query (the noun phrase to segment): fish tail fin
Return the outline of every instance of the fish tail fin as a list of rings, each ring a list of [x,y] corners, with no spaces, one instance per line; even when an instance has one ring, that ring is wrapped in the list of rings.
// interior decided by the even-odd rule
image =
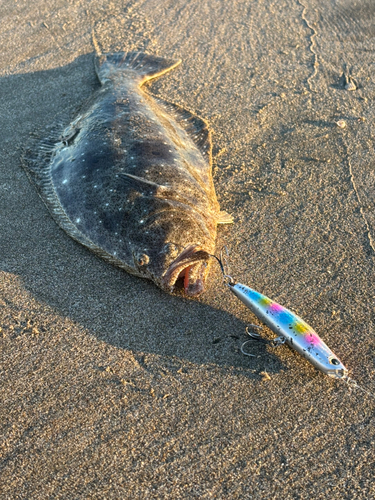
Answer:
[[[147,81],[163,74],[180,64],[181,60],[176,60],[168,59],[139,52],[118,52],[112,53],[104,54],[96,58],[96,71],[99,79],[102,84],[108,81],[119,78],[136,80],[140,85]]]

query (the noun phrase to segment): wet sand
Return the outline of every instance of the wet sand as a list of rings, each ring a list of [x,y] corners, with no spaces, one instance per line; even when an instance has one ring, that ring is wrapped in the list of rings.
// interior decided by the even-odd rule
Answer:
[[[93,64],[95,51],[138,50],[183,60],[180,67],[148,85],[149,90],[197,113],[208,121],[213,131],[214,180],[222,209],[234,215],[235,225],[219,230],[218,245],[230,247],[231,275],[300,314],[343,361],[356,381],[375,394],[374,321],[375,193],[374,115],[375,7],[369,0],[355,3],[348,0],[191,1],[143,0],[137,2],[64,0],[27,2],[18,0],[0,6],[0,90],[1,94],[0,227],[1,426],[0,489],[6,499],[128,499],[257,498],[266,499],[368,499],[374,497],[375,397],[324,376],[286,346],[275,350],[253,345],[254,359],[240,354],[246,324],[258,322],[223,286],[219,268],[212,268],[206,293],[196,300],[164,294],[151,283],[134,277],[98,259],[57,227],[21,168],[21,151],[37,133],[47,135],[51,126],[76,110],[98,85]],[[355,91],[344,88],[353,82]],[[273,337],[265,327],[262,334]]]

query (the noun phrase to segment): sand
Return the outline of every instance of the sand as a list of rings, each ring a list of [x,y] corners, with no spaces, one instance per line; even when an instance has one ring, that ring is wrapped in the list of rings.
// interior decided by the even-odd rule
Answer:
[[[374,334],[375,160],[373,134],[375,86],[374,80],[375,8],[371,0],[258,0],[224,1],[141,0],[137,2],[93,0],[7,1],[0,6],[0,85],[1,149],[0,172],[1,429],[0,492],[3,499],[327,499],[367,499],[375,497],[375,397],[324,376],[286,346],[274,349],[253,345],[254,358],[244,357],[239,350],[245,338],[245,325],[258,321],[223,285],[219,267],[213,267],[205,294],[195,300],[165,294],[149,282],[131,276],[99,259],[59,230],[21,168],[21,154],[36,130],[43,136],[61,117],[74,112],[98,85],[93,64],[95,51],[140,50],[183,60],[182,66],[149,85],[149,90],[205,117],[213,130],[214,178],[221,206],[235,217],[235,225],[220,229],[217,246],[228,245],[233,276],[300,314],[343,361],[359,384],[375,394]],[[266,327],[262,335],[273,338]],[[350,82],[356,90],[344,88]]]

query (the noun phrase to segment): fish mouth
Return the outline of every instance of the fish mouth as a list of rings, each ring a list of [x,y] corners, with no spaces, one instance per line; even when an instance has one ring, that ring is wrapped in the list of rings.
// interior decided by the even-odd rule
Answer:
[[[208,270],[210,258],[210,254],[196,245],[190,245],[171,263],[163,277],[163,284],[172,292],[177,280],[183,279],[183,284],[186,295],[191,296],[196,296],[204,291],[205,280]]]

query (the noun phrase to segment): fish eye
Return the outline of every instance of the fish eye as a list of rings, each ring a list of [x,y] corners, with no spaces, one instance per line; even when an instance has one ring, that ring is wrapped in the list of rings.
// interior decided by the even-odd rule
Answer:
[[[148,255],[144,254],[142,254],[137,258],[137,262],[139,266],[144,266],[148,264],[150,259]]]
[[[339,360],[335,358],[331,358],[330,361],[330,363],[336,366],[340,364],[340,361]]]

